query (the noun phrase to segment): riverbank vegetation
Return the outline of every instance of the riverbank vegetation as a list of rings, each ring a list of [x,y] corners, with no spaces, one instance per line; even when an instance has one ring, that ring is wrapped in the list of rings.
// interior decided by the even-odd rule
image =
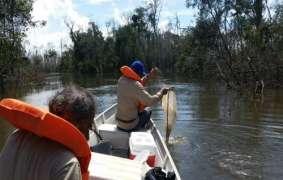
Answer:
[[[32,20],[31,13],[33,2],[32,0],[25,0],[21,1],[17,0],[0,0],[0,89],[3,89],[4,85],[12,81],[16,84],[36,79],[38,77],[39,73],[32,68],[34,68],[33,63],[26,56],[25,50],[23,46],[23,40],[25,36],[25,33],[28,29],[40,24],[44,24],[44,22],[33,22]]]
[[[1,45],[0,50],[0,78],[1,84],[9,77],[22,77],[27,72],[35,73],[61,71],[59,72],[91,73],[98,74],[118,72],[120,66],[127,64],[134,58],[142,59],[148,67],[158,66],[164,73],[168,72],[179,74],[188,78],[218,79],[226,83],[228,87],[238,90],[249,88],[262,95],[264,86],[281,86],[283,73],[283,4],[278,2],[271,6],[267,0],[238,1],[222,0],[183,0],[187,7],[199,9],[195,24],[180,28],[178,14],[165,29],[159,29],[159,20],[162,9],[162,0],[149,0],[143,7],[138,7],[126,16],[127,22],[123,25],[119,25],[112,21],[107,22],[108,36],[104,37],[95,22],[90,22],[87,31],[75,30],[73,23],[67,21],[66,25],[69,29],[69,34],[73,44],[59,54],[53,49],[48,50],[42,55],[36,52],[26,58],[21,58],[26,54],[22,45],[22,40],[27,27],[32,28],[35,24],[31,19],[30,13],[32,8],[32,0],[19,1],[15,0],[1,1],[0,28]],[[31,72],[30,69],[37,69]],[[39,23],[44,25],[44,21]]]

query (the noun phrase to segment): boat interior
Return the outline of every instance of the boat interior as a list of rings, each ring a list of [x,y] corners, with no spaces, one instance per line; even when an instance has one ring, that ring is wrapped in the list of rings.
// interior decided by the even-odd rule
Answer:
[[[96,157],[96,161],[100,158],[103,162],[103,166],[107,166],[108,170],[112,173],[117,170],[116,175],[112,175],[118,179],[136,179],[132,177],[135,176],[139,179],[144,179],[146,175],[151,169],[160,170],[166,175],[171,174],[172,178],[169,179],[180,179],[177,170],[170,154],[158,130],[151,119],[149,129],[145,129],[130,133],[118,129],[115,120],[116,105],[115,104],[109,108],[95,118],[94,131],[90,131],[90,135],[89,144],[93,152],[92,156]],[[107,179],[107,173],[99,175],[95,174],[95,179]],[[96,165],[96,166],[102,162],[96,162],[97,163],[90,162],[91,167]],[[125,168],[132,169],[130,173],[126,174]],[[135,175],[131,174],[135,171]]]

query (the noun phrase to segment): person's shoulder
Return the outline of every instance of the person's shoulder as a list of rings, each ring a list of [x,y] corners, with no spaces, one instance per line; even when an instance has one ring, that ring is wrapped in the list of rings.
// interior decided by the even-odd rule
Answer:
[[[77,158],[73,153],[74,152],[72,152],[65,148],[60,148],[62,149],[59,149],[57,154],[57,158],[56,158],[58,162],[73,163],[79,163],[79,162]]]
[[[36,136],[30,132],[28,131],[17,129],[15,130],[11,133],[9,137],[10,141],[22,141],[24,139],[33,139],[37,137],[38,136]]]
[[[123,76],[122,76],[118,79],[118,83],[125,82],[129,80],[127,77]]]
[[[23,140],[25,144],[31,148],[33,148],[34,152],[38,154],[39,155],[46,156],[50,156],[55,161],[69,162],[70,161],[78,161],[73,152],[71,151],[63,145],[59,143],[46,138],[35,135],[33,133],[26,131],[22,130],[18,130],[13,133],[14,137],[18,140]]]
[[[53,157],[49,156],[54,160],[50,161],[52,162],[52,168],[51,175],[53,178],[51,179],[74,179],[74,180],[79,178],[81,177],[80,166],[79,160],[77,158],[72,152],[65,148],[58,148],[56,152]]]
[[[65,161],[63,162],[72,161],[78,161],[74,153],[67,148],[63,145],[53,141],[46,139],[46,143],[48,143],[48,147],[46,147],[46,151],[47,149],[51,154],[52,152],[52,156],[56,158],[53,159],[57,159],[59,161]]]
[[[121,76],[118,81],[118,83],[123,84],[127,84],[128,85],[132,84],[134,85],[137,83],[135,82],[139,82],[138,81],[128,78],[124,76]]]
[[[50,145],[49,143],[49,147],[47,151],[49,151],[50,158],[52,158],[51,162],[57,170],[67,166],[72,166],[72,164],[78,164],[79,166],[79,162],[77,158],[74,153],[65,147],[59,144],[55,143],[51,143]]]

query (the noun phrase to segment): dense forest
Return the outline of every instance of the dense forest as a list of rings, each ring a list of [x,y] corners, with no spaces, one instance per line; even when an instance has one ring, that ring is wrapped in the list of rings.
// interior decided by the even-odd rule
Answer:
[[[142,59],[148,67],[158,66],[163,72],[180,74],[188,78],[209,79],[213,78],[225,82],[228,87],[237,90],[249,88],[260,94],[265,86],[282,86],[283,76],[283,4],[278,2],[271,7],[267,0],[184,0],[184,4],[189,8],[198,8],[198,13],[196,22],[193,26],[189,25],[181,28],[178,16],[168,26],[166,30],[159,29],[159,17],[162,10],[162,0],[150,0],[143,6],[132,10],[128,16],[126,25],[118,25],[114,22],[109,21],[106,26],[109,31],[107,38],[103,36],[101,31],[95,22],[89,22],[88,31],[74,30],[74,24],[66,22],[71,40],[73,44],[60,54],[53,49],[46,50],[44,54],[35,53],[27,57],[22,41],[28,28],[32,28],[36,26],[44,26],[47,22],[33,22],[31,15],[33,0],[0,0],[0,82],[1,86],[12,81],[21,81],[33,79],[43,72],[72,72],[100,74],[118,72],[120,66],[127,64],[134,58]]]

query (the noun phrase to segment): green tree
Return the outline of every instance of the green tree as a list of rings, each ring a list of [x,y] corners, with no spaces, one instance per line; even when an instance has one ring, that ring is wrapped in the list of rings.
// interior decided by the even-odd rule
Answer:
[[[63,52],[62,51],[61,58],[59,64],[58,70],[62,72],[72,72],[73,70],[73,50],[72,48],[68,48],[68,49]]]
[[[272,19],[267,2],[263,0],[243,1],[217,0],[206,1],[200,0],[186,0],[187,7],[199,8],[199,18],[195,29],[199,29],[201,21],[210,24],[211,28],[204,29],[202,37],[193,35],[193,39],[196,39],[200,42],[205,39],[209,42],[211,38],[213,44],[199,44],[206,53],[201,53],[201,57],[205,57],[214,63],[220,77],[231,87],[238,89],[244,87],[254,87],[256,90],[260,81],[263,88],[264,84],[264,81],[272,81],[275,77],[272,72],[274,67],[278,66],[278,60],[273,61],[272,59],[277,59],[273,46],[274,45],[273,36],[275,35],[272,31]],[[200,48],[195,46],[193,51]],[[208,33],[209,37],[204,34]],[[263,15],[267,13],[267,17]],[[211,34],[211,29],[214,32]],[[203,67],[208,69],[208,67],[202,66]]]
[[[25,55],[25,51],[22,45],[22,40],[28,27],[36,25],[36,23],[31,21],[31,15],[33,0],[0,0],[0,84],[3,86],[7,80],[15,79],[22,76],[24,71],[23,68],[23,64],[27,65],[30,63],[26,63],[27,58],[21,58]]]
[[[103,68],[102,64],[103,56],[104,39],[101,32],[98,27],[94,22],[90,22],[89,25],[87,32],[75,31],[74,32],[72,26],[70,29],[70,34],[73,44],[73,56],[74,54],[73,63],[73,68],[77,71],[82,72],[103,73]]]
[[[114,39],[111,37],[107,37],[104,44],[103,53],[103,68],[105,72],[113,72],[113,70],[117,69],[118,72],[118,70],[120,58],[116,55],[115,50],[115,46]]]

